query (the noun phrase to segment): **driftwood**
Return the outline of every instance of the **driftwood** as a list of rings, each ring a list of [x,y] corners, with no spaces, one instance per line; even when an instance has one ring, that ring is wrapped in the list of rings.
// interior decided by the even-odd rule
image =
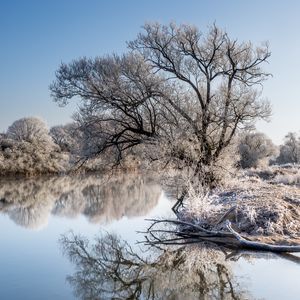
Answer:
[[[268,251],[277,253],[300,252],[300,245],[283,245],[269,244],[251,240],[245,237],[244,237],[233,229],[230,221],[226,219],[226,230],[213,230],[207,229],[197,224],[177,219],[147,219],[152,222],[152,224],[145,233],[147,232],[145,244],[153,246],[166,245],[181,245],[193,243],[208,242],[220,245],[229,248],[246,249],[258,251]],[[157,229],[157,225],[162,224],[175,226],[175,228],[168,229],[160,228]]]

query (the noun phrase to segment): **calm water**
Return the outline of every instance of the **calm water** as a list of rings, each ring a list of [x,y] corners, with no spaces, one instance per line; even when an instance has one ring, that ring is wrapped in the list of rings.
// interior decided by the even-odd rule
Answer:
[[[136,298],[147,299],[300,299],[300,259],[296,256],[281,257],[269,254],[257,253],[234,253],[228,258],[220,251],[193,246],[180,250],[163,252],[153,249],[146,252],[135,242],[143,239],[143,235],[135,232],[144,230],[147,226],[145,218],[159,216],[172,216],[170,209],[173,205],[155,179],[134,174],[125,174],[107,178],[94,176],[74,177],[56,177],[36,179],[0,181],[0,255],[0,299],[112,299]]]

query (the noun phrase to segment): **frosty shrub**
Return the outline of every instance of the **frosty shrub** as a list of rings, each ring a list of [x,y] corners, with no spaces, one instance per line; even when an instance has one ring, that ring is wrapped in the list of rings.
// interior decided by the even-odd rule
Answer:
[[[41,145],[35,142],[31,143],[24,141],[12,143],[12,146],[7,148],[3,151],[0,152],[0,175],[7,175],[5,174],[14,175],[18,174],[21,175],[31,175],[53,173],[60,173],[65,171],[67,167],[68,163],[68,156],[61,153],[59,148],[53,148],[41,147]]]
[[[48,132],[46,124],[41,120],[37,118],[24,118],[16,121],[8,128],[6,138],[0,140],[0,175],[8,174],[13,175],[19,174],[22,175],[32,175],[48,173],[57,173],[64,172],[67,168],[69,157],[61,152],[60,149],[53,141]]]
[[[274,178],[272,182],[279,184],[296,185],[300,185],[300,169],[295,169],[297,168],[290,170],[290,172],[282,172],[282,174],[277,174]]]
[[[187,192],[186,203],[185,201],[186,206],[183,211],[184,218],[190,219],[197,220],[198,223],[209,223],[212,221],[211,218],[220,211],[221,207],[217,202],[215,197],[209,193],[202,190],[200,185],[197,189],[193,185],[189,183]]]
[[[242,168],[246,168],[257,167],[261,164],[265,163],[268,164],[270,158],[276,155],[276,146],[272,142],[265,134],[257,132],[251,132],[241,135],[240,142],[238,147],[240,158],[239,164]]]

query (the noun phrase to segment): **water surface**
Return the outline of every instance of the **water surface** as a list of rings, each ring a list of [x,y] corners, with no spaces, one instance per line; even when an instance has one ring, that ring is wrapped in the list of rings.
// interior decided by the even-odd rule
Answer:
[[[136,244],[136,240],[143,240],[143,235],[135,232],[143,230],[148,226],[144,218],[166,216],[172,216],[171,209],[172,204],[155,178],[134,174],[124,174],[111,176],[69,176],[32,179],[4,180],[0,181],[0,289],[0,299],[109,299],[113,297],[121,299],[128,297],[144,299],[199,299],[299,299],[300,291],[299,279],[300,275],[299,259],[293,256],[281,257],[264,253],[233,253],[229,258],[221,251],[193,245],[185,249],[163,252],[153,249],[143,252],[140,246]],[[83,248],[75,248],[84,244],[85,255],[79,255]],[[110,264],[104,263],[108,257],[113,258],[108,260]],[[75,243],[81,240],[85,243]]]

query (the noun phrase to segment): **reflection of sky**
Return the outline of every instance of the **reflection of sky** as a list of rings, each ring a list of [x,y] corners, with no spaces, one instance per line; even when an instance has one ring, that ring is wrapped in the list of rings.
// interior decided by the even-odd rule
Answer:
[[[1,235],[0,266],[0,299],[71,299],[70,295],[71,291],[65,283],[65,275],[70,269],[70,265],[68,261],[62,257],[58,245],[57,240],[63,228],[59,222],[50,222],[49,226],[39,231],[33,231],[16,225],[6,216],[1,215],[0,220]],[[68,222],[65,222],[65,226],[72,225]]]
[[[247,283],[248,288],[256,299],[270,299],[274,300],[291,299],[300,299],[300,289],[299,281],[300,275],[300,265],[293,262],[271,256],[273,258],[264,258],[254,259],[250,262],[244,259],[240,259],[235,269],[235,273],[239,276],[243,276],[244,280],[243,281]]]

